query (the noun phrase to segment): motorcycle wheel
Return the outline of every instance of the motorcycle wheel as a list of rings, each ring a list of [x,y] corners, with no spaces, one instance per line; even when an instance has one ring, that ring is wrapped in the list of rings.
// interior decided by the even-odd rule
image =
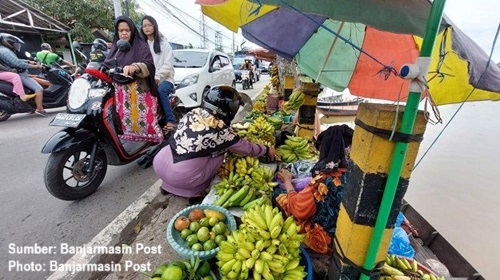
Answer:
[[[4,110],[0,110],[0,122],[5,121],[11,117],[9,116],[13,115]]]
[[[92,145],[76,145],[66,150],[50,154],[45,170],[44,175],[45,184],[48,190],[53,196],[62,200],[66,200],[70,201],[83,199],[95,192],[102,182],[105,176],[107,169],[107,159],[104,150],[98,148],[98,151],[95,156],[94,167],[94,173],[91,177],[87,172],[87,166],[89,165]]]

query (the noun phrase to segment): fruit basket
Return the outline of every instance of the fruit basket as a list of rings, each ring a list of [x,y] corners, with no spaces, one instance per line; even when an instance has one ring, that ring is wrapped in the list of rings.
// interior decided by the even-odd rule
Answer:
[[[174,228],[174,222],[181,216],[188,216],[191,211],[195,209],[200,209],[204,210],[207,209],[216,210],[224,214],[225,218],[225,223],[230,231],[235,230],[237,227],[235,219],[229,211],[222,207],[211,204],[198,204],[186,208],[176,214],[169,222],[166,229],[166,235],[167,241],[174,250],[181,256],[188,259],[192,256],[196,257],[197,255],[200,259],[204,260],[212,258],[217,254],[219,250],[218,246],[213,249],[205,251],[197,251],[193,250],[188,246],[186,242],[181,236],[180,232]]]

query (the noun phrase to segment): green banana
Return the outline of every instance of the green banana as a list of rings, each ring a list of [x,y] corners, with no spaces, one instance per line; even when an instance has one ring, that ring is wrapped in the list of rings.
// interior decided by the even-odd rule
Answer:
[[[234,189],[227,189],[226,192],[215,201],[212,203],[215,205],[220,206],[224,204],[234,192]]]

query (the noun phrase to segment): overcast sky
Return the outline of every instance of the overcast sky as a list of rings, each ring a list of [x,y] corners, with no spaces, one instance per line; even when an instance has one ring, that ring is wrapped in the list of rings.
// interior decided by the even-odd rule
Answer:
[[[137,0],[140,6],[146,14],[149,14],[156,18],[159,23],[161,32],[167,37],[169,41],[186,45],[190,43],[195,47],[201,47],[201,37],[193,31],[200,32],[201,9],[199,5],[194,4],[195,0]],[[500,0],[447,0],[445,8],[445,13],[452,21],[457,26],[477,43],[489,55],[491,51],[495,35],[500,22]],[[221,31],[222,35],[222,42],[226,52],[231,52],[233,34],[231,31],[213,21],[209,18],[205,17],[207,25],[206,31],[208,39],[212,42],[208,42],[209,48],[214,48],[215,34],[216,31]],[[190,28],[182,25],[170,14],[158,6],[157,2],[167,2],[172,5],[166,5],[174,14],[185,22]],[[493,60],[498,63],[500,59],[500,37],[493,52]],[[239,34],[234,34],[235,44],[239,45],[245,42],[245,38]],[[244,46],[251,47],[256,46],[250,42],[246,42]]]

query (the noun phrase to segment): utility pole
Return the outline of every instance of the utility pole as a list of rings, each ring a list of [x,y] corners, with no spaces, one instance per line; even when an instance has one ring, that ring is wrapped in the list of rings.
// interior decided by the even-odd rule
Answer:
[[[235,40],[234,31],[232,34],[232,52],[234,55],[235,51]]]
[[[207,37],[206,24],[204,15],[202,13],[200,23],[201,44],[201,48],[205,49],[208,47],[207,44]]]
[[[222,36],[221,31],[216,31],[215,36],[215,49],[222,52],[224,51],[223,48],[222,40]]]
[[[129,6],[129,0],[125,0],[126,14],[127,17],[130,17]]]
[[[114,11],[115,15],[115,19],[120,16],[122,15],[121,5],[120,0],[113,0]]]

